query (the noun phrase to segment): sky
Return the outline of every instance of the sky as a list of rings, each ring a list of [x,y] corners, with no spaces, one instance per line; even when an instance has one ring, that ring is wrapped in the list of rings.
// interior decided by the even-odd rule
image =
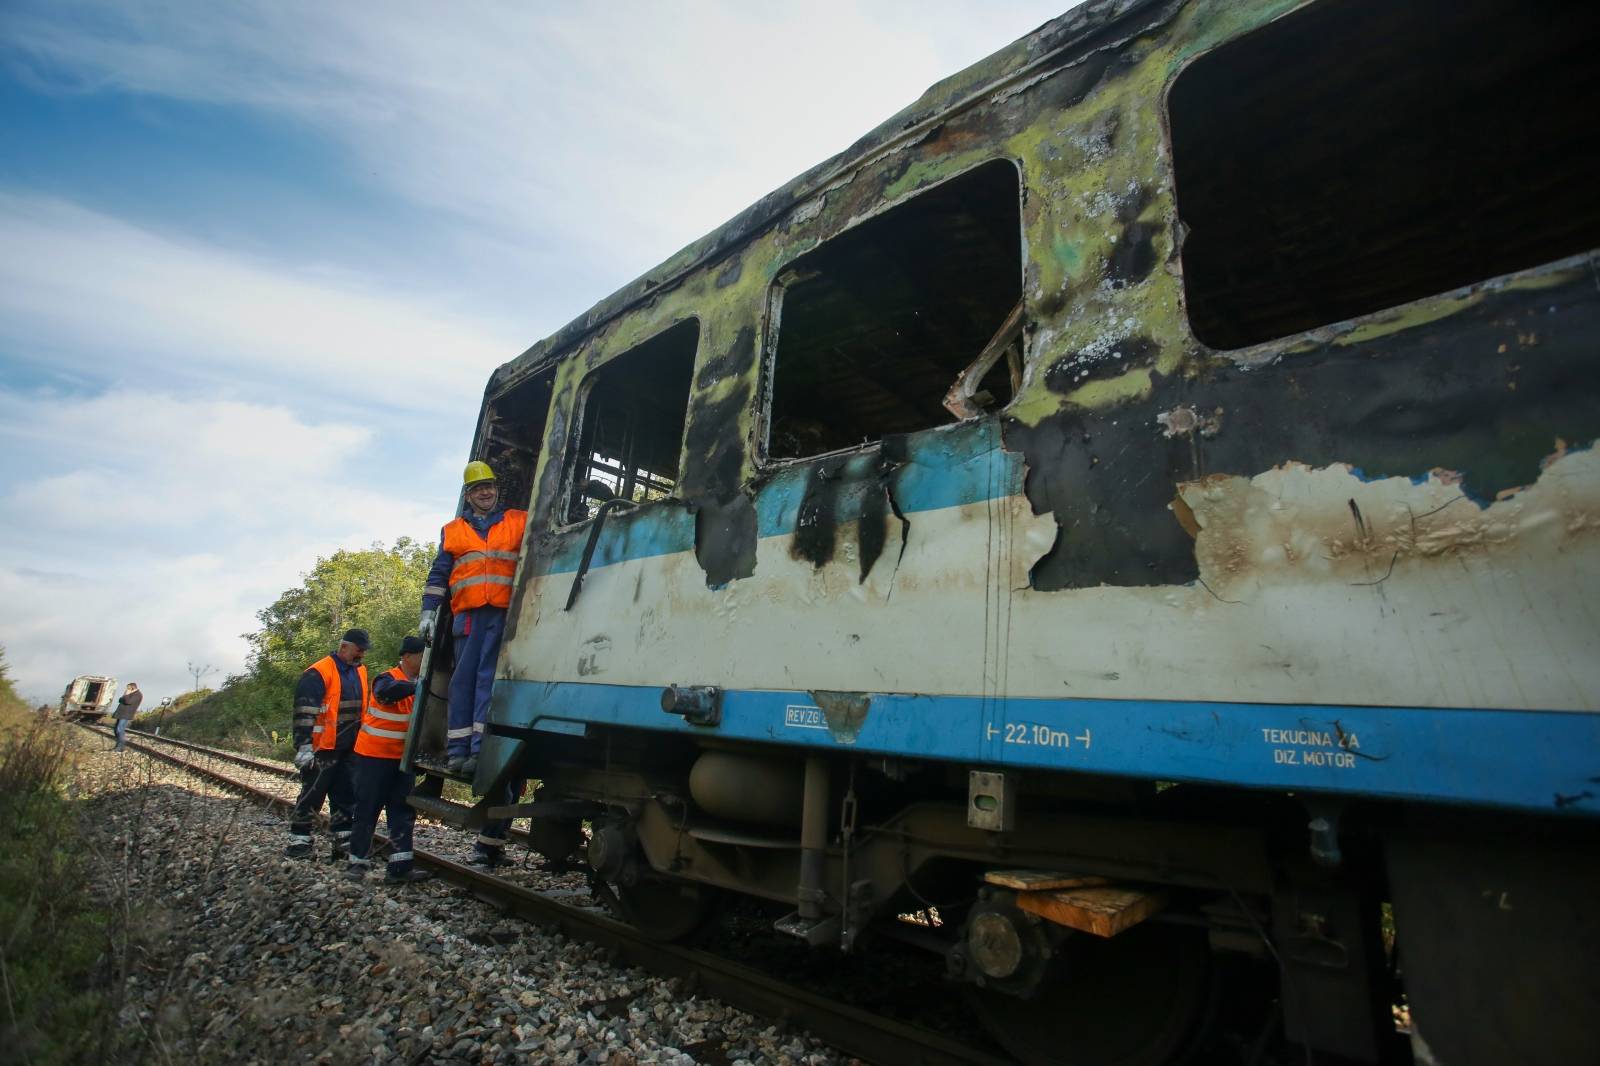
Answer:
[[[22,693],[52,703],[72,677],[89,672],[137,680],[152,699],[192,687],[191,663],[209,686],[243,669],[256,616],[323,556],[405,536],[432,541],[453,509],[487,375],[625,283],[911,103],[926,88],[1072,7],[1072,0],[886,0],[789,5],[737,2],[564,4],[150,0],[5,0],[0,9],[0,645]]]

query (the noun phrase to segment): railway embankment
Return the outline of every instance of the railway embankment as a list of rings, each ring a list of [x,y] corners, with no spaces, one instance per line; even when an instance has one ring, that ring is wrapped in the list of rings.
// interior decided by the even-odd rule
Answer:
[[[75,1016],[85,1031],[104,1030],[102,1043],[41,1042],[30,1061],[423,1063],[428,1062],[605,1064],[723,1062],[832,1064],[848,1060],[811,1039],[781,1030],[661,979],[608,963],[602,951],[508,918],[440,881],[401,888],[347,881],[339,864],[284,859],[281,816],[133,751],[116,756],[104,737],[75,729],[63,735],[61,803],[77,806],[78,848],[87,861],[75,890],[97,922],[97,957],[89,963],[91,994]]]

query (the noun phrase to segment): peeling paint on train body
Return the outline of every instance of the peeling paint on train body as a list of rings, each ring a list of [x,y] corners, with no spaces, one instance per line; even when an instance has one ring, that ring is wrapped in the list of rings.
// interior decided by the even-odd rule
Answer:
[[[1403,590],[1429,568],[1446,567],[1454,578],[1465,561],[1506,563],[1518,556],[1541,557],[1572,556],[1589,550],[1588,541],[1600,534],[1600,454],[1591,448],[1552,456],[1535,482],[1485,506],[1471,500],[1454,471],[1434,471],[1423,477],[1370,479],[1346,464],[1320,468],[1292,462],[1250,478],[1218,474],[1179,486],[1179,496],[1197,524],[1195,551],[1205,583],[1217,596],[1244,604],[1266,585],[1318,583],[1376,590],[1374,595]]]
[[[863,693],[814,690],[809,693],[820,709],[828,730],[835,741],[844,744],[853,744],[868,720],[871,706],[871,696]]]

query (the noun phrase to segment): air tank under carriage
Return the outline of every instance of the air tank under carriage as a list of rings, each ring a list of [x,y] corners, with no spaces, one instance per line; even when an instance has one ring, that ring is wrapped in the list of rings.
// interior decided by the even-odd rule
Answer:
[[[826,950],[871,951],[887,936],[917,944],[972,996],[1002,1042],[1026,1062],[1165,1063],[1217,1042],[1229,1023],[1326,1061],[1474,1063],[1587,1061],[1600,1043],[1599,917],[1600,615],[1600,152],[1594,4],[1376,0],[1088,2],[944,83],[840,154],[795,179],[494,373],[472,447],[531,514],[474,789],[483,818],[521,777],[541,783],[515,809],[548,857],[584,860],[621,913],[661,937],[694,933],[726,892],[770,903],[777,930]],[[447,646],[432,650],[407,758],[442,745]],[[1402,988],[1414,1026],[1397,1035],[1390,1010]]]

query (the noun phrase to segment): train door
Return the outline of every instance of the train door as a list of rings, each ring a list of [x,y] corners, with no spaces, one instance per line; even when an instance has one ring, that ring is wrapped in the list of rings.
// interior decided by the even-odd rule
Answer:
[[[489,463],[500,485],[500,507],[530,510],[552,393],[553,371],[548,369],[486,394],[471,456]],[[455,643],[448,601],[440,610],[434,641],[422,660],[422,675],[405,752],[406,768],[432,776],[420,789],[423,795],[438,794],[445,776],[465,780],[465,775],[449,773],[445,764],[450,685],[454,669]],[[464,498],[458,500],[458,510],[465,505]]]

